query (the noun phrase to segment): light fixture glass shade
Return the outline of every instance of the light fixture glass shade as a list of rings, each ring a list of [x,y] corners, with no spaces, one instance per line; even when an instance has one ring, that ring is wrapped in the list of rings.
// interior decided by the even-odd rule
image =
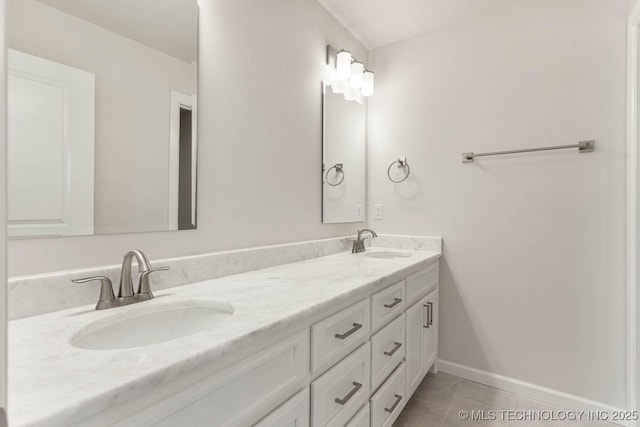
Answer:
[[[346,80],[350,77],[351,71],[351,67],[352,57],[350,52],[343,50],[338,52],[336,62],[336,77],[341,80]]]
[[[362,96],[372,96],[374,92],[374,73],[368,70],[363,73]]]
[[[361,88],[363,83],[363,79],[364,65],[361,63],[356,61],[351,64],[351,68],[350,85],[351,88],[357,89]]]
[[[324,71],[323,81],[325,85],[334,86],[336,81],[336,71],[334,67],[327,65],[326,64]]]
[[[348,81],[346,80],[337,80],[334,86],[335,89],[334,92],[335,93],[345,94],[346,92],[349,88]]]

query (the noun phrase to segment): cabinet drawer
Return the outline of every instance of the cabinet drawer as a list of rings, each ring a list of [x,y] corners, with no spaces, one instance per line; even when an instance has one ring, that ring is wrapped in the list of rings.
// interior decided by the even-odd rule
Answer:
[[[370,427],[370,406],[368,402],[352,419],[345,427]]]
[[[439,280],[439,265],[437,261],[435,263],[421,271],[411,276],[406,279],[406,304],[409,306],[432,290],[436,288]]]
[[[205,379],[143,410],[117,424],[118,427],[150,426],[163,427],[188,426],[192,427],[207,426],[244,426],[251,425],[275,408],[294,392],[300,389],[309,376],[309,335],[307,330],[270,347],[247,359],[215,375]]]
[[[312,411],[311,415],[313,427],[343,427],[368,400],[370,393],[370,344],[367,342],[337,365],[325,373],[311,384]]]
[[[372,330],[374,331],[382,327],[395,317],[403,312],[405,308],[405,281],[403,280],[375,294],[371,297],[372,303]]]
[[[348,354],[368,339],[370,328],[370,311],[369,300],[366,299],[335,314],[311,326],[311,348],[312,354],[311,359],[312,371],[316,373],[330,366]]]
[[[308,387],[297,394],[256,424],[254,427],[309,427],[310,421],[310,395]]]
[[[405,365],[403,362],[400,366],[374,395],[371,399],[371,427],[391,427],[406,404],[405,390],[406,388],[406,372]]]
[[[371,376],[372,390],[376,390],[403,360],[405,355],[405,314],[397,318],[371,338],[371,351],[372,355],[371,372]]]

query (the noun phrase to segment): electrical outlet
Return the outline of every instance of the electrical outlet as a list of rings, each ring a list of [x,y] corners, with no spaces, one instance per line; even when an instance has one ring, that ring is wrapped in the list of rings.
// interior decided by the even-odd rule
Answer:
[[[383,218],[383,205],[381,204],[375,204],[374,207],[374,219],[378,220],[382,220]]]

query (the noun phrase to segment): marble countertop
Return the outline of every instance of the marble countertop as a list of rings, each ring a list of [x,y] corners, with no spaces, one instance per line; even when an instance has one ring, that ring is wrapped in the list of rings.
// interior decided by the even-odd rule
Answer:
[[[256,340],[295,326],[323,313],[331,314],[337,305],[365,296],[398,280],[440,257],[442,253],[431,251],[401,250],[413,256],[393,259],[375,259],[359,254],[343,253],[282,265],[163,290],[156,293],[156,299],[139,304],[110,310],[95,311],[93,304],[9,322],[8,360],[9,364],[8,404],[10,426],[21,427],[78,425],[82,420],[140,396],[151,388],[168,383],[205,367],[209,367],[222,357],[246,347]],[[141,347],[118,350],[84,350],[73,347],[68,341],[88,323],[119,313],[125,314],[144,305],[165,304],[170,300],[194,299],[228,302],[234,307],[234,314],[224,321],[224,327],[218,327],[172,341]],[[384,251],[389,249],[372,248],[368,251]]]

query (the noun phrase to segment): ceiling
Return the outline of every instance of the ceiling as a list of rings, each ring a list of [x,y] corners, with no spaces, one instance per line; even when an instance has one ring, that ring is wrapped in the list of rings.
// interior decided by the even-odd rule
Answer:
[[[40,2],[98,26],[188,62],[197,61],[197,21],[198,11],[197,0],[44,0],[37,0]]]
[[[495,7],[506,3],[512,0],[318,0],[370,50],[432,31],[468,17],[483,10]]]

